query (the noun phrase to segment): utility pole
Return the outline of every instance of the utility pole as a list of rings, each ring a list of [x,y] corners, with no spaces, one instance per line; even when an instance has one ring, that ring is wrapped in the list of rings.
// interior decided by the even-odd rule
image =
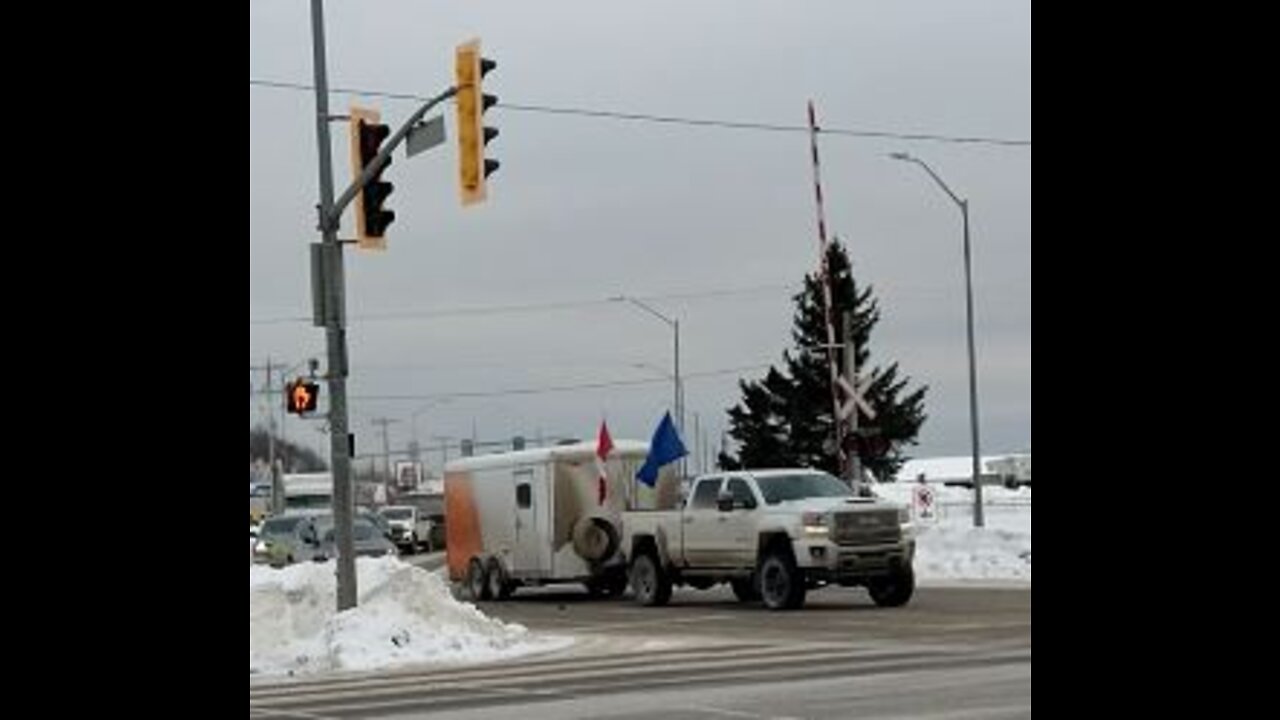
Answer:
[[[702,449],[702,437],[699,412],[693,412],[694,422],[693,453],[695,466],[694,470],[695,474],[700,474],[705,472],[705,468],[703,464]]]
[[[268,458],[269,466],[274,473],[275,463],[275,443],[274,441],[275,411],[272,405],[274,396],[273,381],[273,367],[271,358],[269,356],[266,363],[266,385],[268,416],[268,425],[267,429],[268,441]]]
[[[857,347],[854,338],[853,311],[845,310],[842,315],[844,344],[844,354],[843,373],[848,384],[857,390],[858,384],[856,355]],[[846,461],[842,467],[846,480],[855,492],[859,491],[862,480],[862,473],[860,452],[856,449],[846,454]],[[849,416],[846,437],[857,438],[859,426],[859,413],[856,405]]]
[[[392,483],[392,478],[390,458],[390,449],[388,429],[391,424],[399,423],[399,420],[383,417],[372,419],[372,424],[382,428],[384,452],[384,483],[388,485]]]

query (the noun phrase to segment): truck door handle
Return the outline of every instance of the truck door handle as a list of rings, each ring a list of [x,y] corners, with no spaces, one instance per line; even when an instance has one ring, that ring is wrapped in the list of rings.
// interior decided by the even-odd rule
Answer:
[[[723,523],[727,521],[727,518],[722,515],[718,517],[718,522],[719,522]]]
[[[693,517],[687,515],[684,519],[684,523],[689,524],[693,523]]]

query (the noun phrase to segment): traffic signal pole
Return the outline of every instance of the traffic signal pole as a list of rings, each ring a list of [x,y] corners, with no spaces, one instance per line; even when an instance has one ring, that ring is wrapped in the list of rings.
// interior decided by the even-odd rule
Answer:
[[[327,70],[322,0],[311,0],[316,98],[316,121],[319,163],[320,199],[319,210],[324,272],[320,273],[323,287],[313,287],[313,294],[323,295],[323,317],[315,318],[325,326],[328,366],[327,379],[330,396],[329,417],[333,482],[332,501],[337,549],[337,608],[340,612],[357,606],[357,595],[352,519],[354,512],[354,491],[351,469],[346,383],[348,373],[342,250],[338,236],[339,223],[334,222],[335,212]]]
[[[337,550],[337,609],[341,611],[356,607],[358,598],[353,536],[354,486],[351,468],[352,452],[347,403],[348,349],[346,334],[343,243],[338,236],[342,213],[366,184],[385,166],[392,153],[429,110],[456,94],[456,88],[450,88],[424,105],[383,145],[382,150],[336,201],[333,178],[330,121],[339,120],[330,114],[323,8],[323,0],[311,0],[320,199],[318,208],[321,243],[313,253],[313,301],[316,324],[325,328],[328,364],[329,412],[331,466],[333,477],[333,509]]]

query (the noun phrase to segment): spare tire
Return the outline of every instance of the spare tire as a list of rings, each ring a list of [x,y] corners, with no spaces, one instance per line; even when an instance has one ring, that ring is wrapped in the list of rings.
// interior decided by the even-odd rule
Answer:
[[[611,557],[618,551],[620,534],[615,524],[605,517],[583,517],[575,523],[572,533],[574,551],[584,559],[591,562],[599,562]]]

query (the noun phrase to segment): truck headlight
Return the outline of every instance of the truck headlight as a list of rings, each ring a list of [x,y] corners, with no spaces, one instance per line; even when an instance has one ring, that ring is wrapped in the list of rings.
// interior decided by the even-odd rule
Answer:
[[[823,513],[808,512],[802,515],[803,533],[808,537],[827,537],[829,533],[829,525],[828,516]]]
[[[903,506],[898,509],[898,518],[899,524],[905,525],[911,523],[911,517],[909,507]]]

